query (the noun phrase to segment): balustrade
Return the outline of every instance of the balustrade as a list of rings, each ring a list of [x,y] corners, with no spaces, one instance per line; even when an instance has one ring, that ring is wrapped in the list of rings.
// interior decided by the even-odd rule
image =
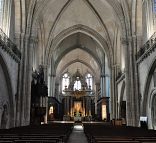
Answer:
[[[139,60],[140,61],[139,59],[142,59],[140,60],[142,61],[144,57],[148,57],[143,55],[145,55],[150,52],[152,51],[152,48],[153,50],[156,46],[155,47],[156,43],[156,31],[150,38],[140,49],[137,53],[136,56],[136,60]]]
[[[9,54],[15,61],[19,63],[21,58],[21,53],[16,46],[8,37],[2,30],[1,28],[0,30],[0,44],[1,48]]]

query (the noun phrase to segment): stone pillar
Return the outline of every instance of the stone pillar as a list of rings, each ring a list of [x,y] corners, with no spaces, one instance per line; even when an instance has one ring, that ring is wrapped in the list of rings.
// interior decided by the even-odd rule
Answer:
[[[64,97],[64,115],[67,115],[67,99],[68,98]]]
[[[55,89],[56,93],[55,91],[55,97],[59,100],[60,100],[59,95],[59,83],[55,83],[55,87],[56,91]]]
[[[100,84],[98,83],[96,83],[96,87],[95,100],[95,114],[97,114],[97,103],[99,92]]]
[[[111,118],[117,118],[117,92],[116,81],[118,70],[118,65],[116,64],[112,66],[111,75]]]
[[[67,115],[69,115],[69,96],[66,97],[67,101],[67,106],[66,111],[67,109]]]
[[[50,83],[51,87],[50,86],[51,93],[50,91],[51,95],[49,96],[55,97],[55,82],[56,76],[55,75],[51,75],[51,79],[50,77],[51,81],[50,79],[51,85]]]
[[[16,121],[16,126],[22,126],[29,125],[30,121],[30,115],[31,97],[31,87],[32,69],[32,53],[34,38],[30,39],[30,36],[28,35],[21,34],[20,37],[21,41],[19,46],[21,50],[21,61],[19,69],[18,88],[17,102]]]
[[[132,85],[133,93],[132,104],[134,113],[133,116],[133,125],[135,126],[139,126],[140,117],[139,104],[140,101],[139,100],[140,96],[139,98],[139,86],[138,88],[139,83],[138,66],[137,68],[136,57],[135,57],[137,50],[137,39],[136,35],[133,35],[132,38],[133,47],[132,62],[132,81],[133,79]]]
[[[51,74],[47,75],[49,76],[49,84],[48,85],[49,91],[48,95],[49,94],[48,96],[52,97],[52,88],[51,90],[52,84],[52,75]]]
[[[74,98],[70,97],[70,100],[71,104],[70,102],[71,106],[70,104],[71,108],[70,106],[71,117],[73,114],[73,99]]]
[[[38,39],[36,38],[35,37],[33,41],[35,42],[33,42],[32,53],[32,64],[33,70],[37,69],[38,68],[37,65],[39,64],[37,60],[38,60],[37,54],[39,54],[38,51],[38,46],[37,48],[38,44]]]
[[[18,85],[18,91],[16,105],[16,121],[15,126],[20,126],[21,122],[20,120],[21,112],[21,104],[22,106],[21,101],[21,95],[22,89],[21,91],[22,85],[22,79],[23,81],[22,77],[23,63],[24,60],[23,57],[24,59],[23,54],[24,50],[23,45],[23,40],[24,36],[25,35],[21,34],[16,33],[16,42],[19,47],[18,48],[20,49],[21,53],[21,61],[19,66],[19,70]]]
[[[89,99],[89,116],[91,116],[91,97],[89,97],[88,101]]]
[[[32,52],[33,54],[32,49],[34,48],[34,44],[36,40],[35,36],[34,38],[33,36],[30,40],[30,38],[28,35],[26,42],[25,40],[26,44],[26,47],[28,51],[27,54],[28,54],[27,57],[27,69],[25,70],[26,74],[25,76],[26,80],[26,88],[25,97],[26,95],[25,99],[26,97],[25,113],[25,125],[29,125],[30,123],[30,118],[31,102],[31,89],[32,73],[32,56],[33,58]]]
[[[28,36],[26,36],[23,34],[20,35],[21,41],[21,42],[19,46],[20,46],[21,50],[21,59],[19,71],[18,87],[17,104],[16,125],[17,126],[27,125],[25,123],[25,117],[27,116],[25,112],[26,109],[25,109],[27,101],[27,96],[29,97],[28,93],[29,91],[27,83],[29,78],[29,76],[31,76],[28,69],[29,65],[28,66],[29,54],[28,56],[30,47],[28,49]],[[29,119],[29,114],[28,117]]]
[[[1,127],[1,123],[3,111],[3,107],[0,107],[0,129]]]
[[[91,107],[90,97],[88,96],[86,96],[86,113],[88,117],[90,115]]]
[[[86,115],[85,102],[85,97],[83,97],[83,109],[84,117]]]
[[[105,97],[106,95],[106,82],[105,75],[103,74],[101,74],[101,97]]]
[[[126,50],[125,51],[125,57],[128,57],[126,58],[125,59],[125,77],[126,93],[126,121],[128,126],[133,126],[134,124],[133,115],[135,114],[132,112],[136,112],[134,110],[133,103],[131,102],[135,102],[133,100],[134,93],[133,95],[134,92],[132,91],[135,90],[131,88],[136,85],[133,85],[133,78],[132,80],[133,75],[133,71],[132,71],[134,67],[132,65],[132,50],[131,39],[126,39],[122,41],[122,44]]]

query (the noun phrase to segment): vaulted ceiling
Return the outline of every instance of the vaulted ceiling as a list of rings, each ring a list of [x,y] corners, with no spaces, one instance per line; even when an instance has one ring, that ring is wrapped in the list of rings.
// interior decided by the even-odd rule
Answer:
[[[34,11],[34,27],[38,27],[39,34],[40,32],[39,40],[43,42],[39,46],[43,48],[45,60],[49,58],[53,58],[55,62],[56,69],[56,73],[59,75],[66,71],[73,72],[78,68],[80,68],[82,72],[88,71],[100,78],[102,66],[105,66],[107,74],[109,72],[110,58],[112,58],[113,52],[117,51],[117,44],[119,46],[117,37],[120,36],[122,29],[121,23],[122,11],[120,0],[37,0],[37,2]],[[81,25],[85,26],[89,29],[93,30],[93,33],[97,33],[94,35],[88,31],[81,31]],[[76,25],[80,25],[78,29],[71,32],[70,28]],[[104,40],[103,44],[97,37],[100,37]],[[130,5],[130,0],[125,1]],[[67,30],[69,32],[64,32]],[[95,36],[98,35],[96,38]]]

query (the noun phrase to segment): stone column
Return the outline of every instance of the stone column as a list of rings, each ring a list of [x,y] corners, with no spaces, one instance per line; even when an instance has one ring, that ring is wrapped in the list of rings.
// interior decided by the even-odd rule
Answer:
[[[101,74],[101,97],[105,97],[106,95],[106,82],[105,75],[103,74]]]
[[[0,107],[0,129],[1,127],[1,123],[3,111],[3,107]]]
[[[126,88],[125,86],[126,90],[126,121],[128,126],[133,126],[133,116],[132,112],[134,111],[132,108],[132,102],[133,102],[132,98],[133,94],[132,96],[132,89],[133,91],[131,84],[132,78],[131,80],[131,75],[132,73],[130,67],[132,68],[134,67],[131,67],[131,60],[133,60],[129,57],[131,57],[131,50],[129,49],[133,48],[131,46],[131,41],[126,40],[128,39],[123,39],[122,42],[123,47],[126,49],[125,52],[125,58],[126,56],[125,61],[125,82]]]
[[[87,116],[89,116],[89,97],[87,97],[86,104],[87,111],[85,112],[87,112]]]
[[[117,90],[116,83],[117,71],[118,67],[116,63],[115,65],[112,66],[111,75],[111,111],[112,115],[111,113],[111,118],[117,118]]]
[[[70,99],[71,103],[70,107],[71,105],[70,109],[71,108],[70,112],[71,110],[71,117],[73,114],[73,99],[74,98],[70,97],[71,101]]]
[[[54,75],[49,75],[50,77],[50,88],[49,86],[50,90],[49,88],[50,92],[50,96],[52,97],[55,97],[55,86],[56,76]]]
[[[27,125],[29,124],[30,118],[30,108],[31,90],[31,82],[32,64],[32,51],[34,44],[33,46],[34,40],[35,38],[30,39],[30,35],[25,35],[25,33],[16,33],[16,42],[18,46],[18,50],[19,48],[21,52],[21,59],[19,67],[19,68],[18,87],[16,112],[16,126]]]
[[[67,115],[69,115],[69,96],[66,97],[67,101],[67,106],[66,111],[67,109]]]
[[[97,92],[99,92],[100,84],[98,83],[96,83],[96,87],[95,100],[95,114],[97,114],[97,102],[99,93]]]
[[[83,98],[83,107],[84,117],[86,115],[85,102],[85,95]]]
[[[20,120],[21,116],[21,112],[22,110],[21,105],[22,105],[21,101],[22,95],[21,96],[22,92],[21,88],[23,87],[23,80],[22,82],[23,78],[22,79],[23,73],[22,75],[23,71],[24,57],[24,49],[23,44],[24,46],[23,42],[24,44],[24,34],[18,34],[17,32],[16,37],[16,42],[19,47],[18,48],[20,49],[21,53],[21,61],[19,66],[19,70],[18,85],[18,90],[17,99],[16,104],[17,102],[16,107],[16,125],[14,126],[20,126],[21,124],[21,118]]]
[[[89,97],[88,101],[89,99],[89,117],[91,114],[91,97]]]
[[[18,88],[17,103],[16,126],[22,126],[29,125],[30,121],[30,115],[31,97],[31,87],[32,69],[32,53],[34,38],[30,39],[30,36],[28,35],[21,34],[20,36],[21,41],[20,45],[21,51],[21,61],[19,71]]]
[[[60,100],[59,95],[59,83],[55,83],[55,87],[56,91],[55,89],[56,93],[55,91],[55,97],[59,100]]]
[[[27,62],[27,67],[26,71],[25,71],[27,75],[25,75],[26,81],[26,88],[25,97],[26,95],[25,99],[26,97],[25,113],[25,124],[28,125],[30,124],[30,118],[31,102],[31,89],[32,73],[32,56],[33,58],[32,51],[33,47],[34,49],[34,44],[36,40],[36,39],[37,38],[33,37],[30,39],[29,35],[26,39],[28,39],[24,42],[26,42],[26,47],[28,51],[27,54],[28,54],[27,59],[28,57]]]
[[[64,97],[64,115],[67,115],[67,99],[68,98]]]

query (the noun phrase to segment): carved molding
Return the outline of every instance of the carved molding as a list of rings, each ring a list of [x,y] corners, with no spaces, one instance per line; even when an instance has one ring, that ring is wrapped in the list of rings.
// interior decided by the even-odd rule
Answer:
[[[143,48],[142,46],[136,55],[137,63],[138,64],[139,64],[145,59],[149,56],[150,56],[151,53],[155,51],[156,45],[156,33],[154,33],[150,39],[143,45]]]
[[[20,63],[21,57],[21,53],[16,46],[7,36],[0,28],[0,45],[2,49],[3,50],[9,54],[17,63]]]

